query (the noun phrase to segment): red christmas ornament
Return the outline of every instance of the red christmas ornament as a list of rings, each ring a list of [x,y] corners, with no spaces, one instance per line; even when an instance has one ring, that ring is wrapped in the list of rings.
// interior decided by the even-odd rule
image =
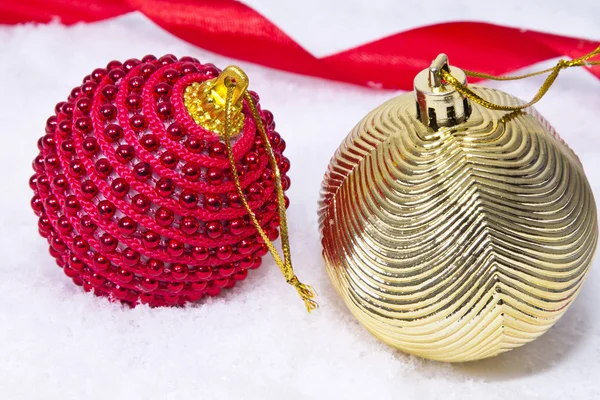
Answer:
[[[197,300],[206,295],[214,296],[245,278],[249,270],[259,267],[269,245],[258,234],[237,190],[228,157],[227,147],[221,137],[196,123],[184,103],[184,92],[188,86],[218,77],[221,71],[211,64],[203,64],[191,57],[177,58],[169,54],[159,58],[149,55],[140,60],[112,61],[104,68],[98,68],[84,78],[82,85],[74,88],[66,101],[56,104],[55,113],[46,123],[46,134],[38,142],[40,153],[33,162],[35,172],[29,183],[35,194],[30,204],[39,219],[39,233],[49,241],[49,251],[68,277],[87,291],[132,305],[143,303],[153,306],[178,305]],[[241,107],[243,124],[231,148],[241,188],[260,225],[271,241],[279,235],[280,216],[275,175],[247,100]],[[263,124],[280,171],[284,189],[289,188],[289,160],[282,155],[286,142],[276,133],[272,113],[257,106],[257,112]],[[258,95],[250,92],[254,102],[258,104]]]

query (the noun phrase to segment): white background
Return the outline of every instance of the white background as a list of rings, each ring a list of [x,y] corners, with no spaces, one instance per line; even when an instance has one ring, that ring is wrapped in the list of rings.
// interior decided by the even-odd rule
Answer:
[[[496,358],[464,364],[442,364],[407,356],[378,342],[350,316],[328,282],[322,261],[317,227],[316,206],[321,179],[331,155],[354,124],[373,108],[395,94],[280,72],[210,54],[169,35],[138,14],[110,21],[66,28],[59,25],[0,27],[0,180],[2,191],[0,203],[0,399],[204,399],[362,399],[591,399],[600,397],[600,266],[595,264],[580,295],[564,318],[538,341]],[[293,289],[286,285],[270,258],[241,285],[217,299],[182,309],[125,308],[84,293],[67,279],[48,254],[46,242],[38,236],[36,219],[28,207],[31,193],[27,185],[37,141],[56,102],[63,100],[84,75],[111,59],[142,57],[145,53],[191,55],[220,66],[235,62],[247,71],[264,107],[273,110],[279,131],[288,143],[287,156],[292,160],[289,219],[295,267],[301,279],[312,284],[319,293],[320,311],[308,316]],[[506,1],[486,10],[480,2],[469,4],[465,1],[423,3],[391,1],[304,1],[297,4],[251,0],[253,4],[316,54],[329,54],[414,25],[454,19],[491,20],[516,26],[600,39],[597,2],[524,2]],[[585,70],[565,71],[538,108],[581,158],[596,196],[600,199],[600,133],[598,129],[600,82]],[[539,86],[540,79],[493,85],[523,98],[530,98]],[[537,69],[553,64],[549,62],[533,67]]]

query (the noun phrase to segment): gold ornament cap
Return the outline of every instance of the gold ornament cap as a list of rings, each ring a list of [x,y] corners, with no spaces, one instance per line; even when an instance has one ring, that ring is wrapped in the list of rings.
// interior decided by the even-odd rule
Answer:
[[[449,85],[443,77],[443,71],[450,73],[460,82],[466,86],[466,75],[464,71],[458,68],[449,66],[448,57],[442,53],[434,60],[429,68],[422,71],[414,78],[414,89],[417,106],[417,118],[426,125],[435,130],[441,127],[448,127],[456,125],[467,120],[470,114],[470,107],[469,100],[462,96],[460,92],[456,90],[454,86]]]

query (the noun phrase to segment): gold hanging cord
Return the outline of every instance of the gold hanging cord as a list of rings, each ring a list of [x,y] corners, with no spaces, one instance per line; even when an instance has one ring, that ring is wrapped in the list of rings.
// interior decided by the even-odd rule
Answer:
[[[451,85],[460,93],[465,97],[486,108],[494,110],[507,111],[519,111],[531,106],[538,102],[547,92],[558,76],[561,70],[573,67],[600,65],[600,61],[590,61],[588,60],[600,54],[600,46],[592,52],[581,57],[571,60],[560,60],[556,66],[540,71],[528,74],[517,76],[496,76],[478,72],[463,70],[467,76],[500,81],[517,80],[523,79],[547,73],[550,73],[532,100],[524,104],[516,106],[508,106],[495,104],[484,99],[471,90],[452,75],[445,69],[440,70],[441,77],[445,83]]]
[[[315,310],[318,306],[314,299],[316,295],[311,287],[300,282],[293,270],[291,258],[285,200],[280,171],[271,145],[267,133],[255,104],[247,90],[249,81],[242,69],[236,66],[229,66],[216,78],[199,83],[193,83],[184,90],[184,103],[190,115],[199,125],[221,137],[225,143],[234,185],[243,205],[259,235],[264,242],[284,276],[288,284],[294,286],[304,302],[308,312]],[[231,139],[243,130],[245,116],[242,111],[244,98],[249,107],[264,145],[275,180],[283,255],[283,261],[274,245],[268,237],[250,206],[242,188],[232,148]]]

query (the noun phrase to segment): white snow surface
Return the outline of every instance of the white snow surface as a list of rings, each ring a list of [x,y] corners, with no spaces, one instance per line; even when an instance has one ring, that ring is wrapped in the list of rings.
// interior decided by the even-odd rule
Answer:
[[[0,26],[0,181],[3,192],[0,198],[0,393],[2,399],[359,399],[600,399],[600,265],[594,265],[582,292],[562,320],[536,342],[494,358],[462,364],[447,364],[424,360],[393,350],[369,334],[349,313],[328,281],[321,255],[316,212],[322,176],[333,153],[350,129],[371,109],[397,94],[286,73],[226,58],[201,50],[163,31],[141,15],[133,14],[96,24]],[[140,57],[148,53],[190,55],[222,67],[235,62],[245,69],[251,79],[251,88],[260,93],[262,106],[273,111],[279,131],[288,143],[286,155],[292,160],[289,219],[294,264],[299,277],[316,288],[321,309],[309,316],[292,288],[287,285],[270,257],[266,255],[262,267],[225,295],[186,308],[127,308],[87,294],[65,277],[48,253],[46,242],[37,234],[37,220],[28,206],[32,194],[27,184],[38,140],[53,109],[86,74],[113,59]],[[599,130],[600,82],[585,70],[565,70],[538,108],[580,157],[596,195],[600,199],[600,134]],[[531,98],[542,81],[536,79],[491,85],[524,98]],[[552,65],[556,60],[533,66],[527,72]]]

